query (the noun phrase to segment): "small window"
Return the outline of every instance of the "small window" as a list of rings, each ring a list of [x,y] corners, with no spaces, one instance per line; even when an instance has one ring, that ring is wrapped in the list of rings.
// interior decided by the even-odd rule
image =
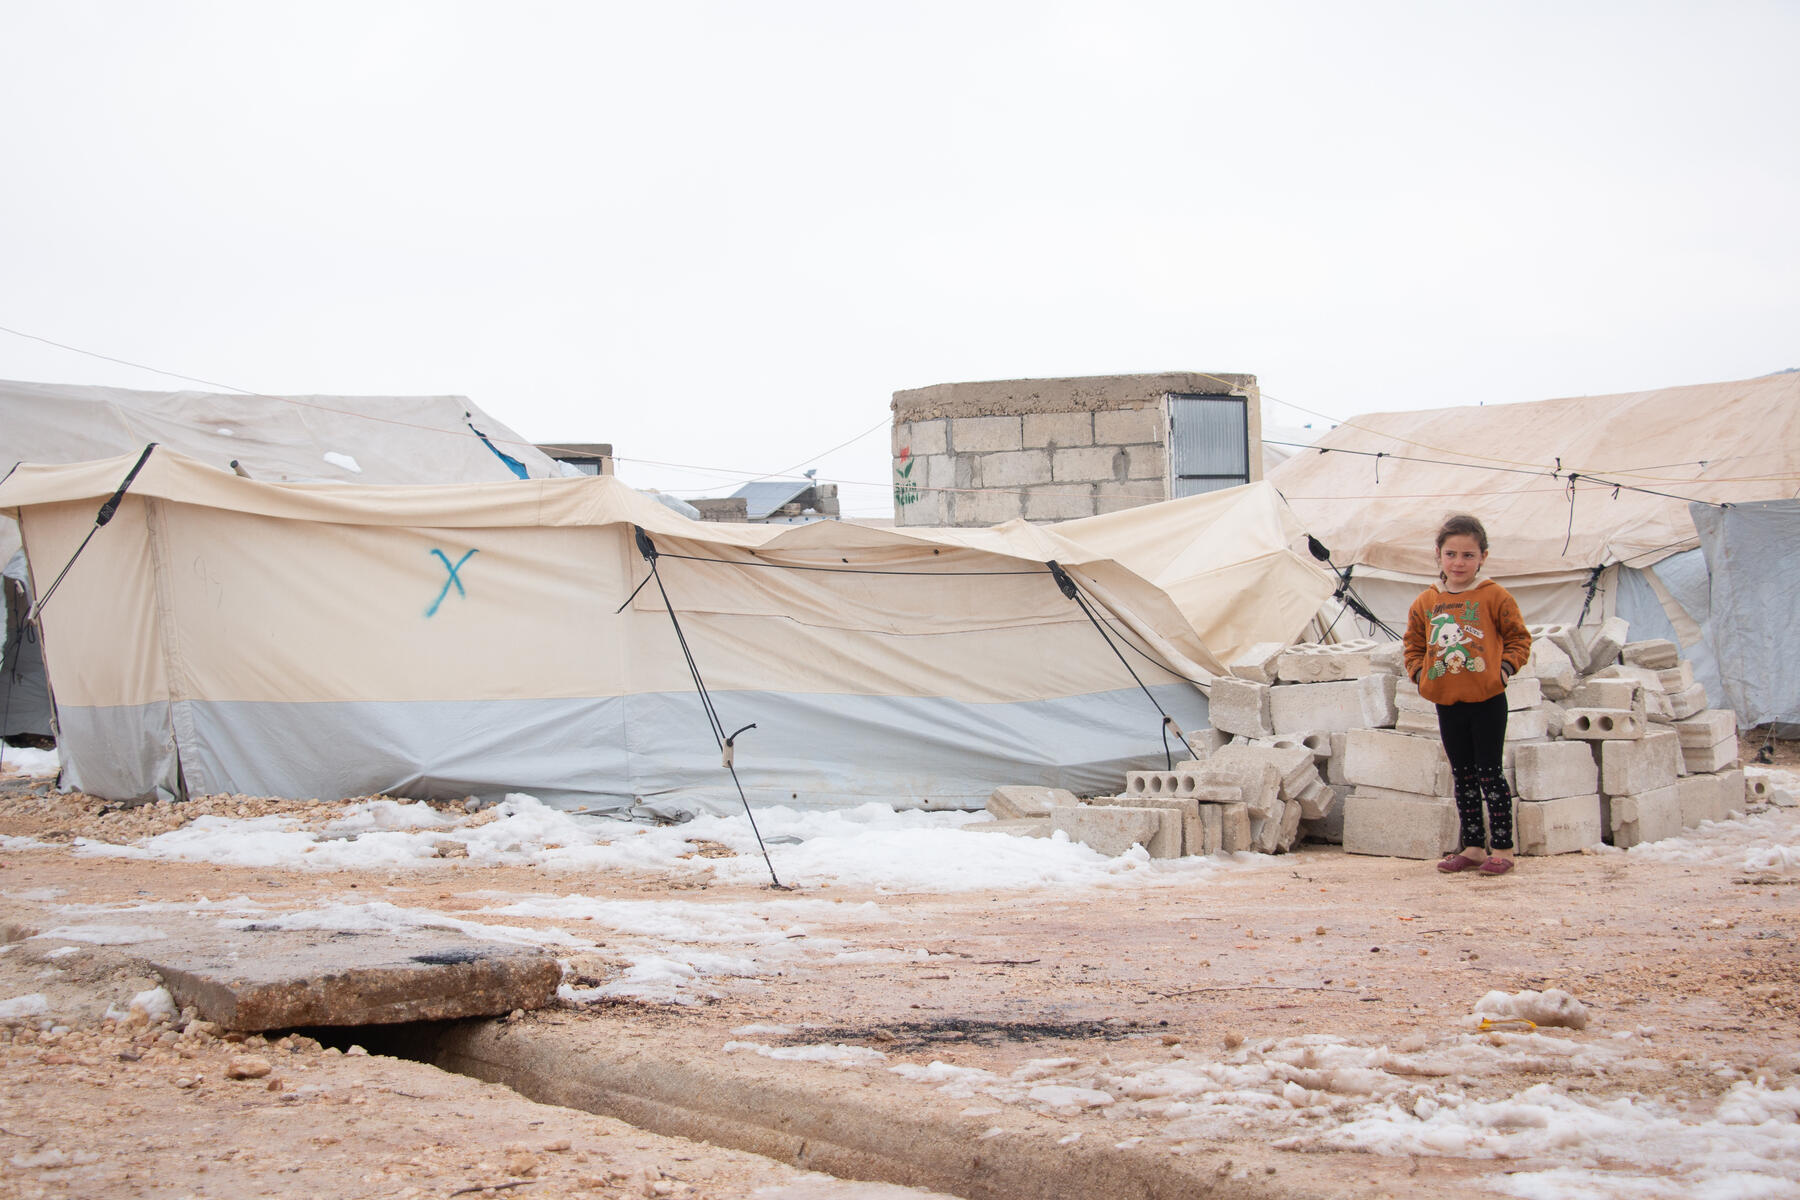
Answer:
[[[1172,499],[1250,483],[1247,397],[1169,394]]]

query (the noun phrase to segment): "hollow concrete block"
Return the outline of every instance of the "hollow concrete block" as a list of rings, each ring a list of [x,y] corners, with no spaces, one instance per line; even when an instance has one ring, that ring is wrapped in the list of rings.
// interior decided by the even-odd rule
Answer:
[[[1586,671],[1587,657],[1584,641],[1575,627],[1565,624],[1527,625],[1527,630],[1534,642],[1548,642],[1554,644],[1569,659],[1574,670],[1578,672]]]
[[[1541,680],[1534,676],[1516,676],[1507,682],[1505,692],[1509,711],[1525,710],[1537,707],[1544,699]]]
[[[1678,735],[1683,748],[1694,747],[1699,748],[1710,747],[1736,735],[1736,714],[1729,710],[1707,709],[1675,722],[1673,726]]]
[[[1372,656],[1378,645],[1370,639],[1360,639],[1352,642],[1327,644],[1305,643],[1292,647],[1278,658],[1277,678],[1284,682],[1309,683],[1356,680],[1374,673]]]
[[[1252,819],[1249,806],[1243,803],[1229,803],[1214,806],[1218,810],[1221,821],[1221,850],[1232,853],[1252,850]]]
[[[1568,694],[1566,708],[1593,708],[1638,711],[1644,705],[1644,690],[1638,681],[1625,679],[1593,677],[1582,681]]]
[[[1721,821],[1728,818],[1730,811],[1727,805],[1726,782],[1721,775],[1702,773],[1687,776],[1677,781],[1676,788],[1683,828],[1692,828],[1706,821]]]
[[[1533,641],[1526,668],[1519,673],[1538,679],[1544,696],[1551,699],[1563,700],[1575,686],[1578,680],[1577,672],[1568,655],[1552,641]]]
[[[1284,685],[1272,688],[1268,696],[1272,727],[1278,735],[1299,731],[1333,731],[1393,725],[1396,709],[1396,677],[1388,674],[1371,674],[1352,680]]]
[[[1641,715],[1625,710],[1576,709],[1565,709],[1563,735],[1566,739],[1595,740],[1625,740],[1641,738],[1646,730],[1647,722]]]
[[[1276,663],[1287,648],[1286,642],[1268,642],[1254,645],[1227,664],[1227,669],[1232,676],[1252,682],[1272,685],[1276,680]]]

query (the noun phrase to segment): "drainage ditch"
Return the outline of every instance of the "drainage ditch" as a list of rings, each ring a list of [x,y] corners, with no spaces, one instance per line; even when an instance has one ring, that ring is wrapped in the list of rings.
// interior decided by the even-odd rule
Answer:
[[[845,1178],[924,1188],[974,1200],[1296,1200],[1329,1194],[1290,1177],[1281,1182],[1235,1169],[1227,1147],[1180,1156],[1099,1135],[1064,1145],[1069,1126],[1011,1110],[973,1120],[961,1112],[970,1102],[892,1092],[822,1068],[742,1056],[670,1053],[665,1044],[632,1045],[629,1027],[537,1020],[469,1020],[293,1030],[341,1050],[354,1046],[509,1087],[528,1099],[609,1116],[646,1130],[758,1154],[800,1168]],[[805,1041],[854,1041],[891,1050],[1011,1040],[1122,1039],[1147,1029],[940,1020],[891,1024],[878,1029],[806,1030]]]

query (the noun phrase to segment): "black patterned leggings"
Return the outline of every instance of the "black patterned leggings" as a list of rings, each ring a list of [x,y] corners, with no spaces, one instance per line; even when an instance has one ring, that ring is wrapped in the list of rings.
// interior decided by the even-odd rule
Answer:
[[[1512,798],[1501,768],[1508,710],[1504,691],[1485,701],[1437,705],[1441,738],[1451,766],[1463,848],[1487,846],[1494,851],[1513,849]],[[1484,829],[1483,807],[1487,818]]]

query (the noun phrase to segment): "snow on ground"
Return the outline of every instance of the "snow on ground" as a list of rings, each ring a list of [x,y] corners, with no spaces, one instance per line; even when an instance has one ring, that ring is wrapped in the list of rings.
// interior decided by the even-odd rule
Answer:
[[[397,869],[457,853],[474,865],[530,866],[581,871],[615,870],[709,874],[722,883],[755,885],[770,874],[749,822],[742,816],[701,816],[680,825],[664,826],[572,815],[515,793],[491,809],[462,819],[417,802],[363,801],[323,828],[310,830],[298,816],[201,817],[180,828],[127,846],[77,838],[74,848],[79,855],[213,863],[238,866],[337,869]],[[809,888],[840,883],[896,893],[1146,884],[1188,885],[1224,870],[1250,868],[1269,861],[1257,855],[1153,861],[1140,849],[1109,859],[1061,835],[1048,838],[969,836],[960,827],[991,819],[984,813],[901,811],[873,803],[838,811],[800,811],[776,805],[756,813],[771,863],[782,882]],[[724,857],[697,857],[697,843],[721,844],[733,853]]]
[[[1735,1081],[1714,1101],[1632,1093],[1608,1098],[1582,1095],[1584,1078],[1600,1086],[1610,1074],[1667,1072],[1662,1062],[1639,1054],[1637,1033],[1460,1033],[1435,1040],[1416,1034],[1396,1047],[1359,1045],[1324,1034],[1247,1043],[1218,1059],[1198,1054],[1166,1062],[1055,1058],[1032,1060],[1007,1075],[942,1062],[895,1065],[884,1069],[953,1097],[1010,1105],[1056,1115],[1103,1112],[1109,1122],[1145,1121],[1157,1132],[1139,1138],[1171,1146],[1249,1133],[1295,1151],[1352,1150],[1385,1155],[1440,1156],[1497,1160],[1488,1188],[1524,1200],[1663,1200],[1699,1196],[1730,1200],[1800,1196],[1800,1093],[1792,1070],[1800,1060]],[[833,1045],[775,1047],[733,1040],[724,1049],[868,1070],[883,1066],[880,1053]],[[1512,1093],[1504,1076],[1553,1074],[1561,1084],[1540,1083]],[[1726,1063],[1715,1064],[1721,1077],[1742,1076]],[[1551,1157],[1562,1166],[1531,1169]]]
[[[0,774],[18,774],[28,776],[53,776],[60,770],[60,757],[55,749],[41,750],[24,747],[17,747],[0,742]]]

